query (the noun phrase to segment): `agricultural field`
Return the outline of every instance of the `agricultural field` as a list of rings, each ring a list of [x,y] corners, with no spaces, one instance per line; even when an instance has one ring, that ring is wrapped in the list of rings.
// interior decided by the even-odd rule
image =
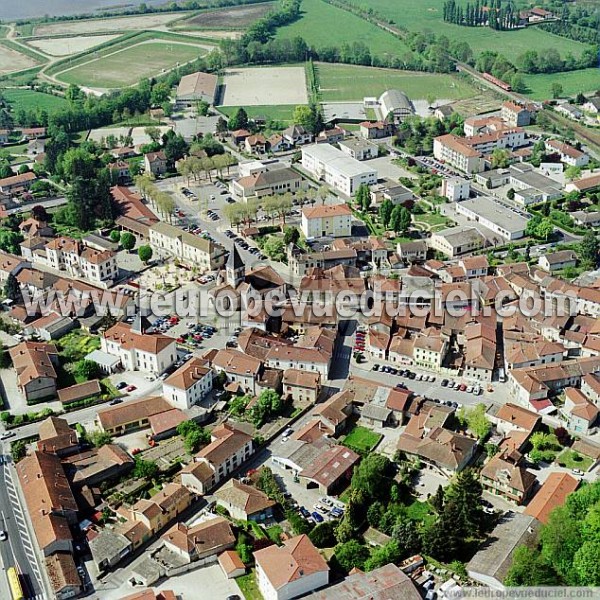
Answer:
[[[63,82],[96,88],[107,89],[125,87],[137,83],[140,79],[150,77],[206,54],[210,47],[183,42],[150,40],[103,55],[57,73],[56,78]]]
[[[38,62],[29,56],[0,44],[0,75],[3,75],[27,69],[36,66]]]
[[[50,56],[57,57],[68,56],[80,53],[99,45],[110,41],[118,37],[117,33],[110,35],[84,36],[73,36],[62,38],[50,38],[34,39],[27,42],[28,45]]]
[[[12,105],[12,109],[18,108],[22,108],[27,111],[40,109],[51,113],[64,108],[67,106],[67,102],[64,98],[28,89],[12,89],[9,88],[1,90],[2,94],[8,103]]]
[[[278,39],[290,39],[299,36],[305,39],[308,44],[317,47],[336,46],[340,47],[344,44],[350,44],[354,42],[363,42],[368,46],[373,54],[383,56],[387,54],[401,55],[409,51],[407,46],[400,40],[376,26],[344,10],[325,3],[321,0],[303,0],[301,8],[302,18],[295,22],[278,30],[277,35]]]
[[[430,94],[434,94],[437,99],[455,100],[471,97],[476,94],[476,90],[466,81],[453,75],[424,73],[349,65],[318,63],[317,69],[321,100],[325,102],[350,101],[350,100],[361,101],[364,97],[373,96],[377,97],[388,89],[398,89],[403,91],[412,99],[424,99]]]
[[[536,27],[531,27],[514,31],[495,31],[487,27],[465,27],[443,22],[443,8],[444,0],[426,0],[422,3],[411,0],[368,0],[365,4],[383,16],[393,20],[396,25],[411,31],[429,31],[446,36],[451,40],[459,40],[467,42],[476,54],[486,50],[498,50],[511,61],[528,49],[542,50],[555,47],[563,56],[569,51],[578,56],[585,48],[584,44],[546,32]]]
[[[206,29],[242,29],[250,25],[265,15],[274,6],[274,2],[266,2],[258,4],[245,5],[216,10],[211,10],[200,13],[189,19],[176,23],[176,28],[194,27]]]
[[[150,29],[163,26],[181,17],[181,13],[161,13],[149,15],[115,17],[100,19],[78,20],[47,23],[36,25],[33,33],[36,36],[55,36],[93,34],[104,32],[139,30]]]
[[[527,95],[537,100],[552,99],[551,85],[556,82],[563,86],[563,96],[573,96],[580,92],[585,93],[595,91],[600,88],[600,70],[596,68],[589,68],[589,69],[553,74],[546,74],[524,75],[523,78],[528,90]]]
[[[292,105],[307,104],[308,100],[305,70],[303,66],[289,67],[241,68],[228,70],[224,75],[222,83],[224,90],[221,105],[226,106],[261,106],[270,104],[277,105]]]

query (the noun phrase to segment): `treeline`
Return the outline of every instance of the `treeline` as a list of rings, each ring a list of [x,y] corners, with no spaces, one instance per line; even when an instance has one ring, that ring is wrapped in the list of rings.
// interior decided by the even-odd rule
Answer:
[[[577,41],[596,45],[600,45],[600,24],[595,27],[597,28],[586,27],[562,21],[556,21],[552,22],[539,24],[539,27],[551,33]]]
[[[553,48],[542,50],[528,50],[519,56],[516,60],[516,65],[519,70],[525,73],[550,73],[582,69],[596,66],[598,61],[598,53],[597,49],[588,48],[584,50],[579,58],[574,57],[570,52],[563,59],[557,50]]]
[[[459,25],[475,27],[488,26],[493,29],[498,30],[507,30],[516,28],[519,24],[519,14],[511,0],[506,5],[502,5],[502,0],[493,0],[489,6],[481,4],[478,0],[475,3],[467,2],[464,8],[453,0],[447,0],[443,6],[443,21]]]
[[[281,0],[276,8],[270,11],[263,17],[250,26],[240,40],[241,44],[249,44],[253,42],[265,43],[271,39],[278,27],[293,23],[300,17],[300,8],[301,0]]]

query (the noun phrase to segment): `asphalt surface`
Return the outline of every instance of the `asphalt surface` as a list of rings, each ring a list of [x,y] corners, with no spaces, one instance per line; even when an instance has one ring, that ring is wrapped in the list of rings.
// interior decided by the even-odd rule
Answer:
[[[17,567],[21,574],[21,580],[25,598],[44,598],[38,561],[21,506],[20,500],[15,487],[18,483],[16,479],[16,474],[12,464],[7,462],[8,456],[3,454],[0,469],[2,480],[0,484],[0,528],[8,533],[8,539],[0,543],[0,554],[5,572],[11,566]]]

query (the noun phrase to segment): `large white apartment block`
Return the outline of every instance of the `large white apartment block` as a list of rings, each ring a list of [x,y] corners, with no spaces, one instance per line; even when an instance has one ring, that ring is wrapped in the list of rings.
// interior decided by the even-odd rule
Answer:
[[[329,144],[314,144],[302,147],[302,166],[315,177],[324,181],[335,189],[347,196],[353,196],[361,184],[372,185],[377,182],[377,171],[365,165]]]
[[[224,266],[226,253],[224,248],[220,245],[190,233],[164,222],[158,222],[150,227],[150,243],[153,248],[160,251],[164,251],[180,259],[187,264],[198,266],[204,271],[219,269]]]
[[[175,407],[183,410],[188,409],[193,405],[197,404],[213,389],[213,372],[204,360],[196,357],[187,362],[164,381],[163,388],[163,396]]]
[[[442,195],[449,199],[451,201],[456,201],[469,198],[470,194],[470,180],[454,177],[452,178],[444,179],[442,183]]]
[[[447,134],[434,139],[433,149],[434,157],[441,162],[447,163],[466,173],[477,173],[483,171],[484,167],[484,161],[480,152],[462,143],[462,138],[452,134]]]
[[[46,254],[36,259],[58,271],[65,271],[71,276],[85,279],[92,283],[100,284],[110,282],[116,278],[118,271],[115,252],[111,250],[98,250],[87,246],[77,240],[66,237],[60,237],[50,241],[45,247]]]
[[[351,237],[352,212],[347,204],[339,204],[335,205],[321,206],[303,209],[301,227],[302,231],[306,238],[312,238],[325,236],[336,237]]]
[[[101,350],[106,353],[120,358],[121,364],[125,370],[137,370],[159,375],[168,369],[176,361],[176,339],[158,334],[146,334],[122,322],[118,322],[104,333],[101,339]]]

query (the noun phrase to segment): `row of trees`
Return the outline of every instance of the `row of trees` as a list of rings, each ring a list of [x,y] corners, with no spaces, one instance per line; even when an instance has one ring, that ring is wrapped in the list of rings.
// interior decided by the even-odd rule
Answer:
[[[174,200],[170,194],[159,189],[155,184],[151,175],[143,174],[135,177],[135,184],[141,195],[167,220],[171,222],[176,205]]]
[[[492,0],[489,6],[480,4],[479,0],[474,3],[468,2],[464,8],[457,4],[455,0],[447,0],[443,6],[443,21],[460,25],[477,27],[478,26],[488,26],[493,29],[500,30],[507,30],[516,28],[519,24],[519,15],[518,11],[511,0],[506,5],[502,5],[501,0]]]
[[[186,178],[189,186],[190,177],[197,181],[201,178],[202,174],[212,182],[212,172],[216,170],[221,178],[225,168],[229,174],[229,168],[237,163],[236,159],[229,153],[225,153],[201,158],[193,155],[187,157],[179,161],[177,165],[177,172]]]

